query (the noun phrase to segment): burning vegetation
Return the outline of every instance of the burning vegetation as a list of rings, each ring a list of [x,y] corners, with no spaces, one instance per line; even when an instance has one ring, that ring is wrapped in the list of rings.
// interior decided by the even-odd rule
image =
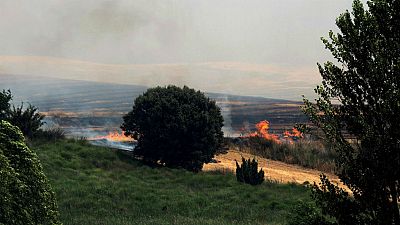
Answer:
[[[124,131],[123,130],[120,134],[118,131],[112,131],[114,132],[109,132],[108,135],[100,136],[96,136],[88,139],[91,143],[95,145],[108,147],[129,151],[133,151],[137,141],[129,136],[126,136]]]
[[[125,132],[123,130],[120,134],[118,131],[112,131],[114,132],[109,132],[108,135],[102,136],[96,136],[92,138],[88,139],[91,140],[100,140],[104,139],[109,141],[118,142],[134,142],[135,140],[129,136],[126,136]]]
[[[275,143],[280,143],[279,136],[275,134],[270,134],[269,131],[270,126],[270,122],[266,120],[263,120],[256,124],[256,129],[258,130],[254,132],[249,135],[251,137],[261,137],[267,140],[277,142]]]
[[[292,127],[292,131],[288,131],[286,130],[283,134],[279,135],[277,134],[273,134],[269,132],[270,124],[270,122],[266,120],[262,120],[255,125],[256,129],[256,131],[244,136],[245,137],[260,137],[265,139],[266,140],[271,141],[275,143],[281,144],[283,142],[287,142],[292,143],[304,137],[302,133],[297,129]]]

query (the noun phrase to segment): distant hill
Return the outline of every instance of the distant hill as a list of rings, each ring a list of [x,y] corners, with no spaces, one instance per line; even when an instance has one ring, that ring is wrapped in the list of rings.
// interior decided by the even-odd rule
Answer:
[[[126,84],[141,85],[149,87],[160,85],[174,84],[179,86],[186,85],[196,89],[211,92],[242,95],[259,96],[270,98],[286,99],[293,100],[301,100],[301,95],[314,96],[313,89],[321,80],[317,69],[313,67],[309,68],[286,65],[260,64],[230,61],[186,63],[146,64],[107,64],[77,60],[53,57],[35,56],[5,56],[0,55],[0,74],[6,74],[19,75],[40,76],[58,79],[63,79],[93,81],[117,84]]]
[[[121,116],[130,110],[136,97],[145,91],[148,87],[137,85],[132,85],[114,84],[98,82],[74,80],[59,79],[36,76],[10,75],[0,74],[0,89],[10,89],[14,96],[14,103],[28,102],[40,108],[40,112],[47,114],[48,124],[56,123],[68,130],[74,135],[86,135],[87,130],[95,132],[104,132],[118,128],[121,123]],[[221,108],[225,121],[225,131],[226,135],[239,135],[242,129],[249,130],[254,129],[254,124],[261,120],[270,120],[272,129],[280,132],[284,129],[290,129],[295,123],[304,122],[307,120],[299,108],[303,103],[292,101],[259,97],[241,96],[216,93],[206,93],[210,98],[214,99]]]

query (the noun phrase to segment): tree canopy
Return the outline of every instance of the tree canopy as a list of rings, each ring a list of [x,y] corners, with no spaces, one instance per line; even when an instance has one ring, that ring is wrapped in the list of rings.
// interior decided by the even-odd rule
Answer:
[[[400,187],[400,55],[400,0],[375,0],[369,1],[367,10],[359,0],[354,0],[352,12],[346,11],[337,18],[336,24],[341,32],[334,34],[333,30],[329,32],[329,39],[322,39],[326,47],[330,51],[337,62],[327,62],[323,65],[318,64],[319,70],[322,77],[322,84],[315,89],[318,97],[314,103],[305,99],[305,111],[316,125],[322,129],[330,142],[338,152],[336,163],[339,176],[343,183],[348,186],[353,193],[353,197],[344,191],[332,185],[326,177],[322,177],[322,187],[314,186],[314,196],[325,213],[334,217],[339,224],[400,224],[398,203]],[[345,133],[349,134],[355,139],[351,141],[346,138]]]
[[[134,155],[142,157],[146,161],[154,163],[160,162],[160,163],[170,167],[180,167],[192,171],[198,171],[202,169],[203,163],[207,163],[213,158],[216,151],[221,146],[223,138],[223,133],[221,129],[223,125],[223,118],[219,108],[216,103],[208,98],[202,92],[186,87],[181,88],[174,86],[162,87],[150,88],[146,92],[135,99],[133,109],[123,117],[124,122],[121,127],[127,135],[130,135],[139,141],[134,151]]]

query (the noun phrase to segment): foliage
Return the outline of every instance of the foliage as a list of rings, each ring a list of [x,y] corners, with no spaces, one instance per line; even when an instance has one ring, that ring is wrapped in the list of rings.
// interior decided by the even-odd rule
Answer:
[[[43,172],[37,155],[26,146],[24,142],[24,138],[20,130],[16,127],[5,121],[0,121],[0,201],[1,205],[0,210],[0,224],[59,224],[57,207],[54,194],[51,189],[46,177]]]
[[[329,180],[325,175],[321,175],[321,182],[320,185],[314,184],[313,189],[313,197],[318,205],[322,208],[322,212],[331,216],[335,218],[338,224],[370,224],[371,217],[368,214],[364,207],[355,199],[349,195],[349,193],[340,188],[336,185],[332,184]]]
[[[293,143],[278,143],[267,140],[261,137],[250,137],[248,138],[225,138],[226,145],[228,145],[230,149],[237,149],[238,151],[245,152],[255,155],[274,160],[278,160],[286,163],[298,165],[309,168],[317,169],[321,171],[333,173],[335,170],[335,166],[334,159],[336,155],[333,149],[327,144],[320,141],[300,140]]]
[[[333,187],[326,178],[322,179],[322,187],[314,186],[315,197],[325,213],[334,216],[340,224],[400,224],[398,201],[400,186],[400,103],[400,1],[386,0],[376,0],[368,1],[367,11],[359,0],[354,0],[352,13],[347,11],[339,16],[336,23],[341,33],[335,35],[331,30],[329,36],[330,40],[323,39],[326,48],[330,50],[339,65],[329,62],[318,66],[323,80],[321,85],[314,90],[318,95],[315,104],[305,99],[305,110],[314,124],[321,128],[337,152],[336,164],[340,178],[352,191],[354,197],[349,197],[344,191]],[[356,138],[356,142],[350,143],[345,137],[344,132]]]
[[[44,115],[38,113],[38,108],[30,104],[29,105],[24,111],[23,104],[20,105],[22,106],[17,107],[13,106],[12,110],[10,112],[8,121],[12,124],[20,128],[23,134],[28,137],[32,137],[34,134],[44,123],[43,121]]]
[[[50,181],[57,197],[62,222],[67,225],[96,224],[111,224],[115,225],[138,224],[178,224],[237,225],[286,224],[292,206],[298,201],[311,202],[310,190],[300,185],[279,184],[267,182],[257,186],[243,185],[237,182],[233,173],[200,172],[196,174],[187,171],[162,167],[150,167],[126,154],[103,147],[94,146],[78,140],[58,140],[54,142],[33,139],[32,143],[43,165],[44,170]]]
[[[242,157],[242,162],[241,166],[239,165],[237,161],[236,162],[236,177],[239,182],[245,183],[253,185],[258,185],[262,183],[265,179],[264,176],[264,172],[261,168],[259,172],[258,169],[258,163],[253,157],[253,161],[249,159],[247,160]]]
[[[28,137],[32,137],[44,123],[42,120],[46,117],[38,112],[38,108],[30,104],[25,110],[22,102],[20,107],[11,106],[10,102],[13,97],[10,90],[7,91],[3,90],[0,94],[0,120],[5,120],[18,127],[19,127],[23,134]]]
[[[293,207],[291,217],[288,223],[288,225],[334,225],[335,223],[329,220],[329,219],[322,215],[321,211],[313,203],[301,201],[298,203]]]
[[[202,169],[203,163],[210,162],[214,155],[216,150],[220,148],[223,140],[223,134],[221,130],[223,123],[223,119],[219,107],[202,93],[186,87],[181,88],[174,86],[158,87],[149,89],[142,95],[136,98],[134,104],[133,109],[123,117],[124,122],[121,127],[127,134],[132,136],[139,141],[135,149],[134,154],[141,157],[148,162],[155,163],[159,162],[169,167],[179,167],[196,172]]]
[[[66,136],[66,131],[60,127],[56,126],[52,126],[47,128],[37,130],[34,134],[34,138],[47,140],[50,141],[55,141],[60,139],[64,139]]]
[[[2,92],[0,92],[0,121],[6,119],[8,115],[10,108],[10,102],[12,99],[12,95],[10,90],[4,91],[6,90],[2,90]]]

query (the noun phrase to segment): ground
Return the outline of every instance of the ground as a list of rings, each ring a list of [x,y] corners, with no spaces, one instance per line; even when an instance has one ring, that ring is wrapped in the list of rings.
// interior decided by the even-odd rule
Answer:
[[[286,224],[290,217],[292,208],[300,202],[313,202],[310,196],[310,191],[304,185],[290,184],[281,184],[269,181],[257,186],[253,186],[237,182],[235,176],[231,173],[207,170],[196,174],[188,171],[159,167],[153,168],[145,165],[125,155],[103,147],[93,146],[84,141],[63,140],[52,142],[37,142],[29,144],[38,154],[47,176],[56,194],[62,222],[66,225],[79,224],[208,224],[273,224]]]
[[[214,170],[229,171],[235,171],[236,167],[235,161],[241,162],[241,158],[242,156],[247,159],[250,158],[255,158],[258,162],[260,167],[265,171],[265,175],[267,179],[279,182],[280,183],[295,183],[302,184],[306,182],[313,183],[319,183],[320,181],[319,177],[321,173],[320,171],[306,168],[300,166],[288,164],[278,161],[271,160],[245,153],[234,150],[230,150],[225,154],[218,154],[215,158],[219,163],[213,163],[205,164],[203,170],[206,171]],[[325,173],[330,180],[334,183],[340,183],[338,177],[333,174]]]

